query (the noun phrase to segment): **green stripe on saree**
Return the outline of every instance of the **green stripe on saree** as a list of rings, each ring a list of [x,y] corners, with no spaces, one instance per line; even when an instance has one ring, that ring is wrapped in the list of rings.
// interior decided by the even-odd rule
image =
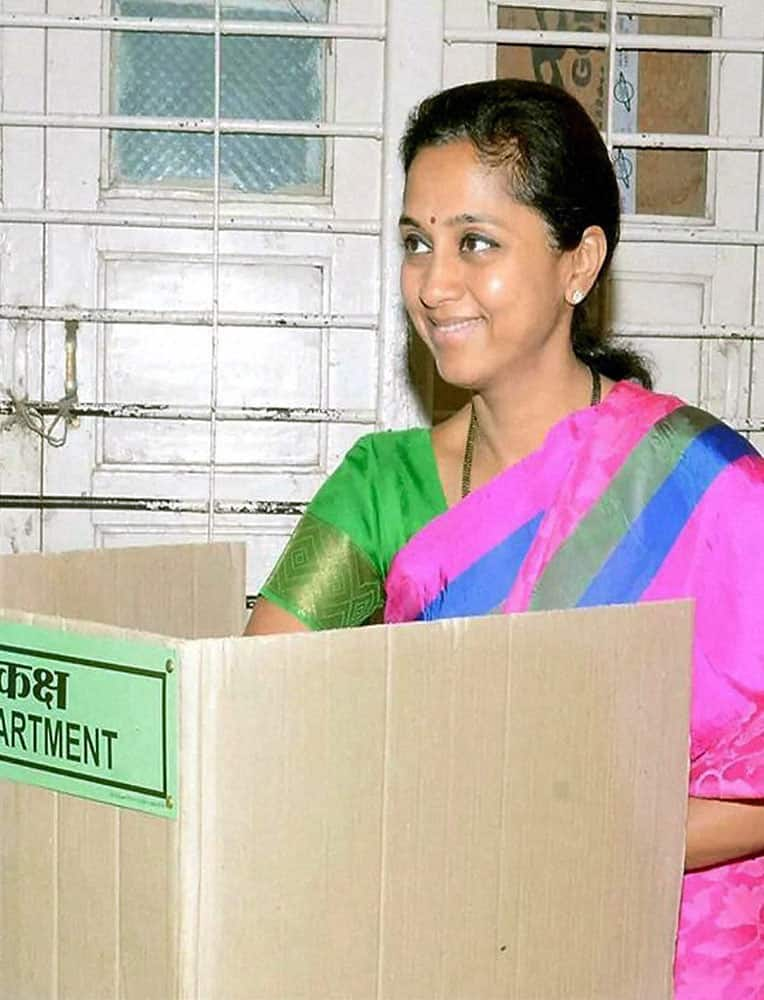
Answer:
[[[606,560],[627,533],[645,505],[671,473],[686,448],[703,430],[717,422],[710,414],[690,406],[683,406],[660,420],[634,449],[599,500],[553,557],[534,588],[529,610],[575,607]]]

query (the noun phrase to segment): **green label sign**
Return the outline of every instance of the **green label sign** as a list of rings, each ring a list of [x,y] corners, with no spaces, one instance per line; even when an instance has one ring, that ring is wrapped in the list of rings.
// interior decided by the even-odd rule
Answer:
[[[177,807],[177,659],[173,649],[157,645],[39,628],[0,620],[0,778],[6,778],[174,818]]]

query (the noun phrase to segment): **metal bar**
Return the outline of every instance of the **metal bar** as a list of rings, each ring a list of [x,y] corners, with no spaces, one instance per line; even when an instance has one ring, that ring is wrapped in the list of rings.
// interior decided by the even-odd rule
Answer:
[[[52,257],[49,230],[42,230],[38,235],[41,254],[39,267],[40,279],[39,300],[43,307],[47,306],[50,286]],[[42,113],[47,114],[51,106],[50,72],[51,68],[51,37],[48,32],[44,32],[42,42],[44,54],[43,63],[36,71],[42,75]],[[39,354],[36,359],[32,350],[27,356],[39,367],[40,394],[44,396],[46,392],[49,350],[49,340],[47,328],[42,327],[39,332]],[[51,192],[48,181],[52,168],[49,163],[50,137],[46,129],[39,135],[42,157],[41,169],[42,177],[42,210],[48,210]],[[50,448],[45,438],[41,437],[37,452],[38,489],[40,494],[47,492],[48,482]],[[39,550],[44,553],[46,547],[47,522],[40,511],[38,522]],[[2,43],[4,50],[8,39],[3,35]],[[7,136],[0,131],[4,147]],[[27,329],[27,351],[30,348]],[[3,101],[0,105],[0,113],[4,107]],[[3,9],[8,5],[2,4]],[[3,148],[3,162],[5,157]]]
[[[764,150],[764,136],[715,136],[678,133],[615,133],[612,138],[615,146],[650,148],[696,149],[701,150],[729,150],[759,152]]]
[[[467,44],[485,44],[529,46],[542,45],[546,47],[602,49],[607,49],[610,43],[609,32],[559,31],[502,28],[490,29],[477,29],[459,28],[446,30],[444,40],[446,45]]]
[[[20,320],[55,321],[77,320],[82,323],[99,323],[151,324],[156,323],[185,326],[213,326],[213,317],[210,311],[147,310],[61,307],[0,305],[0,319]],[[377,329],[379,319],[373,315],[315,314],[224,313],[220,312],[219,325],[224,326],[269,328],[277,327],[292,328]]]
[[[214,134],[216,127],[215,118],[193,117],[176,119],[165,117],[9,112],[0,112],[0,127],[41,127],[124,130]],[[352,123],[306,122],[288,120],[280,121],[265,121],[258,119],[220,119],[219,132],[227,134],[247,134],[322,137],[382,139],[382,128],[378,126]]]
[[[117,116],[39,114],[0,112],[0,126],[123,129],[188,133],[214,134],[215,127],[214,119],[177,119]],[[323,122],[304,123],[289,121],[273,121],[220,119],[220,133],[253,134],[275,134],[299,136],[326,136],[383,139],[382,127],[353,124],[340,125]],[[757,151],[764,150],[764,136],[717,136],[664,133],[615,133],[612,137],[615,146],[650,148],[711,149]]]
[[[620,49],[660,51],[679,51],[701,53],[715,53],[762,54],[762,39],[741,37],[664,35],[648,34],[618,34],[616,46]]]
[[[36,224],[99,226],[137,228],[153,228],[211,230],[213,226],[213,214],[191,214],[187,215],[156,213],[152,214],[140,212],[120,213],[82,210],[78,211],[0,209],[0,225],[17,223]],[[266,218],[242,215],[238,216],[227,214],[220,218],[219,227],[221,231],[282,232],[378,236],[380,232],[380,222],[367,220],[307,218]]]
[[[621,238],[622,242],[648,242],[701,244],[725,246],[764,246],[764,231],[748,230],[725,230],[708,227],[685,225],[654,225],[627,222],[622,226]]]
[[[183,215],[136,213],[107,213],[96,211],[24,210],[8,209],[0,212],[0,224],[35,224],[212,230],[212,215]],[[746,230],[723,230],[680,223],[657,225],[625,221],[621,239],[634,242],[695,242],[726,245],[761,245],[764,241],[764,231]],[[369,236],[379,236],[381,224],[370,220],[265,218],[241,216],[223,216],[220,221],[220,231],[285,232]]]
[[[310,423],[338,423],[368,425],[375,424],[376,415],[373,409],[344,409],[320,407],[217,407],[217,421],[240,421]],[[171,404],[134,402],[122,403],[79,402],[68,409],[72,417],[83,418],[136,419],[178,421],[206,421],[210,419],[210,408],[206,406],[176,406]],[[45,416],[59,414],[59,403],[36,400],[26,400],[27,406]],[[13,402],[7,399],[0,401],[0,415],[11,415],[15,412]]]
[[[606,108],[606,125],[605,142],[608,152],[612,158],[613,148],[614,122],[614,102],[616,63],[616,40],[617,12],[616,8],[617,0],[610,0],[608,11],[608,38],[607,81]]]
[[[459,28],[445,31],[445,44],[503,44],[529,46],[538,45],[567,48],[606,49],[611,45],[609,32],[555,31],[520,29],[471,29]],[[725,38],[718,36],[699,36],[635,34],[617,32],[615,36],[615,48],[623,50],[647,50],[762,54],[762,40],[754,38]],[[619,4],[618,12],[622,12]]]
[[[665,0],[661,0],[660,15],[700,16],[700,14],[688,14],[688,8],[695,7],[701,8],[701,13],[705,13],[711,16],[710,9],[713,5],[707,0],[677,0],[673,3],[669,3]],[[500,0],[500,6],[514,8],[527,8],[532,5],[533,9],[543,9],[560,10],[560,0]],[[636,14],[655,13],[653,0],[639,0],[620,0],[618,7],[618,14]],[[607,13],[609,0],[575,0],[574,6],[576,12]]]
[[[0,508],[44,510],[96,510],[122,512],[130,511],[207,514],[210,506],[206,500],[196,501],[178,498],[162,498],[99,496],[84,497],[75,495],[0,494]],[[261,500],[257,501],[215,501],[213,514],[240,514],[301,515],[307,507],[307,502]]]
[[[610,333],[615,336],[636,339],[662,339],[685,338],[699,340],[731,340],[756,342],[764,341],[764,326],[747,324],[701,324],[662,324],[653,328],[645,324],[615,323],[610,326]]]
[[[111,31],[153,33],[176,33],[202,35],[215,35],[215,19],[159,18],[145,18],[110,16],[74,16],[0,13],[0,28],[29,28]],[[385,37],[384,25],[331,23],[321,22],[310,23],[286,21],[229,21],[221,21],[220,35],[372,40],[383,41]]]
[[[762,257],[758,246],[753,250],[752,271],[754,278],[751,285],[752,293],[750,297],[749,314],[751,325],[755,324],[760,312],[761,281],[758,279],[761,273]],[[752,347],[748,368],[747,389],[748,393],[747,406],[747,413],[750,418],[756,396],[757,383],[761,378],[760,369],[757,373],[757,362],[756,353]],[[764,220],[762,216],[762,184],[764,180],[764,158],[760,153],[757,160],[756,207],[753,219],[757,229],[762,229]],[[759,128],[760,134],[764,134],[764,103],[760,99]],[[764,95],[764,76],[760,84],[760,98]]]
[[[214,121],[215,127],[213,135],[213,198],[212,263],[212,299],[211,358],[209,382],[210,403],[207,540],[212,542],[214,530],[214,519],[216,492],[217,423],[219,337],[220,297],[220,153],[221,69],[220,0],[214,0]]]

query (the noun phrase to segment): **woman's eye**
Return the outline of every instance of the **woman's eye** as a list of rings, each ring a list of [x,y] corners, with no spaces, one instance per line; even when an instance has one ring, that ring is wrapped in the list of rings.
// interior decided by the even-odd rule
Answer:
[[[461,249],[470,252],[479,252],[496,247],[495,242],[486,237],[479,234],[468,233],[463,236],[461,243]]]
[[[426,252],[429,248],[425,241],[417,234],[410,233],[404,236],[402,240],[403,248],[406,254],[412,255]]]

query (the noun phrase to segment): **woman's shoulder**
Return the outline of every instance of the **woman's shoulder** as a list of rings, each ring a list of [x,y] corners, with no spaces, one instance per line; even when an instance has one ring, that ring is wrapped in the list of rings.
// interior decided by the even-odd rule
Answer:
[[[384,578],[394,553],[421,527],[444,510],[445,504],[428,428],[413,428],[408,430],[378,432],[364,435],[349,450],[337,468],[323,484],[307,508],[307,516],[332,525],[348,536],[362,549]]]
[[[648,410],[657,414],[670,412],[675,409],[688,405],[682,398],[676,395],[657,391],[630,380],[621,380],[615,382],[603,401],[608,407],[621,412],[626,415],[635,410]]]
[[[354,480],[363,488],[377,490],[380,484],[402,476],[429,474],[431,467],[434,463],[431,433],[428,428],[418,427],[402,430],[387,430],[374,432],[363,435],[348,450],[328,480]]]
[[[332,474],[328,478],[312,503],[312,507],[334,501],[337,496],[367,497],[392,503],[397,496],[402,503],[411,504],[419,494],[427,506],[440,507],[440,483],[434,455],[430,428],[418,427],[408,429],[373,432],[362,436],[353,444]]]
[[[617,383],[618,404],[625,419],[640,410],[645,414],[649,413],[648,424],[652,429],[653,436],[668,443],[673,441],[673,449],[677,451],[677,459],[683,454],[689,465],[716,463],[736,466],[736,474],[746,478],[761,479],[764,460],[745,434],[731,426],[717,415],[701,406],[690,403],[678,396],[657,392],[629,383]]]
[[[729,426],[721,417],[699,405],[691,402],[678,395],[656,391],[630,381],[621,381],[615,383],[610,397],[626,417],[628,413],[640,409],[653,412],[657,418],[673,416],[677,419],[682,416],[700,426],[717,426],[726,427],[731,434],[742,435]]]
[[[431,448],[431,430],[423,426],[400,430],[383,430],[366,434],[359,438],[346,455],[366,455],[384,458],[390,458],[397,455],[406,456],[411,452]]]

